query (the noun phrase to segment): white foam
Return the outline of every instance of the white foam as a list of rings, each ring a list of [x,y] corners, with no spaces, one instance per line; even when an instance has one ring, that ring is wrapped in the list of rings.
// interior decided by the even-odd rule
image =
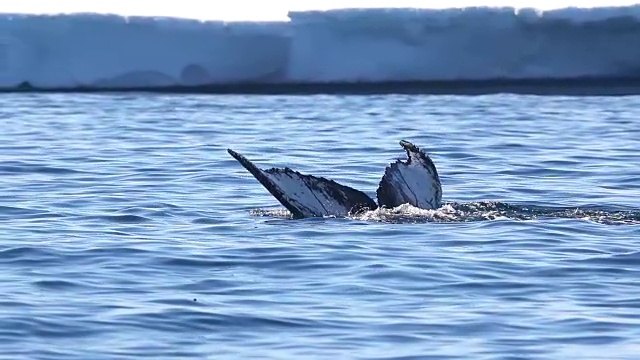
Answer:
[[[353,216],[351,218],[364,221],[389,222],[444,222],[452,222],[463,221],[469,218],[469,214],[456,209],[450,205],[445,205],[437,209],[424,209],[413,206],[409,204],[405,204],[392,208],[379,208],[375,210],[363,212]],[[488,212],[479,216],[488,219],[493,219],[497,218]]]
[[[640,5],[589,9],[569,8],[542,12],[534,9],[497,8],[470,8],[437,10],[419,9],[351,9],[322,12],[313,11],[289,13],[290,22],[245,22],[239,23],[209,22],[172,18],[131,17],[91,14],[56,15],[0,15],[0,87],[14,87],[26,82],[36,87],[148,87],[174,85],[223,84],[233,82],[325,82],[423,80],[470,80],[504,78],[555,78],[628,76],[636,77],[640,72],[640,47],[628,45],[640,43]]]

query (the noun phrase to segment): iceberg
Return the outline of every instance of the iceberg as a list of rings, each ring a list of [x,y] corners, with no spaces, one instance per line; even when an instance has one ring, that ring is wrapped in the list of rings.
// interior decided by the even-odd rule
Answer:
[[[163,17],[132,17],[88,13],[47,15],[0,14],[0,90],[116,90],[190,89],[241,89],[250,90],[307,88],[355,84],[373,88],[379,84],[404,84],[409,87],[419,83],[442,82],[455,85],[473,82],[545,82],[558,83],[588,79],[617,82],[640,81],[640,48],[632,45],[640,43],[640,6],[569,8],[545,11],[507,7],[474,7],[450,9],[341,9],[337,10],[289,12],[289,21],[261,22],[238,22],[204,21]]]

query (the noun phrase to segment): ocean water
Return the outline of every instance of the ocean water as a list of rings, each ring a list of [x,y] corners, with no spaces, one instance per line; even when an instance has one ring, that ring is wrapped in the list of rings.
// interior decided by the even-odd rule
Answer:
[[[7,359],[467,359],[635,359],[640,351],[640,196],[640,109],[640,97],[436,96],[208,96],[129,94],[33,94],[3,94],[0,101],[0,358]],[[386,165],[404,154],[397,141],[408,139],[429,152],[440,172],[445,201],[480,208],[481,217],[451,216],[444,220],[408,209],[393,222],[381,214],[343,218],[288,220],[276,200],[225,151],[230,147],[265,167],[289,166],[302,172],[325,176],[373,195]],[[499,211],[483,202],[502,204],[497,208],[539,209],[539,216],[521,216]]]

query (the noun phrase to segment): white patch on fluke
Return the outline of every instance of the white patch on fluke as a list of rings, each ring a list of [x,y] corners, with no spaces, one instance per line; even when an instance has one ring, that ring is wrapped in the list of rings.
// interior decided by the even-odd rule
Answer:
[[[399,142],[407,152],[408,160],[406,161],[399,160],[391,164],[386,168],[385,173],[380,183],[377,193],[379,205],[384,207],[393,208],[405,204],[409,204],[422,209],[435,209],[439,208],[441,204],[442,192],[440,180],[435,166],[430,158],[416,146],[406,141]]]
[[[396,190],[404,196],[405,202],[422,209],[431,209],[436,208],[438,203],[437,199],[437,186],[425,184],[425,179],[429,179],[433,178],[433,174],[426,168],[421,165],[417,165],[415,162],[404,166],[398,166],[396,171],[390,173],[392,180],[396,186]]]
[[[263,172],[274,185],[278,187],[283,194],[283,197],[292,205],[300,209],[305,209],[306,216],[348,216],[351,210],[350,204],[336,201],[336,195],[345,200],[349,197],[342,191],[336,190],[334,185],[323,179],[301,174],[294,171],[284,171],[277,169],[270,169]]]
[[[237,160],[284,206],[297,218],[337,216],[345,217],[365,209],[374,209],[378,206],[369,196],[362,192],[328,179],[300,173],[289,168],[273,168],[266,170],[260,169],[239,153],[229,149],[228,152]]]

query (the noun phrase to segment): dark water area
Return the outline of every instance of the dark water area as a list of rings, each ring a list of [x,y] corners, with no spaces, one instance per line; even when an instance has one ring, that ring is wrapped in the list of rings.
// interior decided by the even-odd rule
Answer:
[[[636,76],[617,76],[611,77],[526,78],[504,78],[469,80],[400,81],[370,81],[352,82],[342,81],[308,82],[280,81],[276,82],[262,81],[221,83],[189,86],[176,85],[168,86],[128,86],[124,87],[112,86],[93,86],[43,87],[34,86],[26,81],[15,87],[0,87],[0,93],[36,93],[40,94],[55,93],[89,94],[98,93],[144,93],[177,95],[181,94],[238,95],[411,95],[480,95],[507,94],[561,96],[623,96],[640,94],[640,79]]]

